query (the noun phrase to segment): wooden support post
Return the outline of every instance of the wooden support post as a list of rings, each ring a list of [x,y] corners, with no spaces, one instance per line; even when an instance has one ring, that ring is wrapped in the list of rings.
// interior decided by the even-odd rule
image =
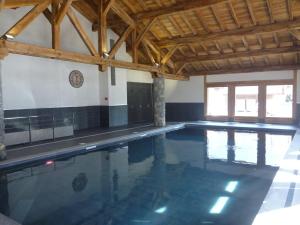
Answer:
[[[53,0],[51,5],[52,11],[52,19],[51,23],[52,35],[52,48],[55,49],[60,49],[60,25],[56,23],[56,18],[58,13],[59,7],[59,1],[57,0]]]
[[[5,41],[4,40],[0,40],[0,60],[4,59],[8,54],[8,50],[5,44]]]
[[[132,53],[133,63],[138,63],[138,57],[137,46],[135,44],[137,36],[137,32],[136,28],[135,28],[132,33]]]
[[[104,8],[105,1],[103,0],[98,0],[98,25],[99,23],[98,30],[98,51],[100,58],[104,58],[104,55],[107,54],[107,26],[106,15],[104,12],[105,9]],[[102,65],[100,65],[99,68],[100,71],[105,71],[107,67]]]
[[[5,2],[5,0],[0,0],[0,11],[4,8]]]

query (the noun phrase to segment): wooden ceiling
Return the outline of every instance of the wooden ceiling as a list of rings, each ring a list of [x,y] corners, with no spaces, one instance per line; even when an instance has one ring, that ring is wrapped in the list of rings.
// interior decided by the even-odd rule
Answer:
[[[289,69],[300,69],[300,0],[294,0],[107,0],[106,5],[110,4],[111,10],[107,11],[107,23],[110,28],[123,37],[122,41],[126,41],[128,52],[134,57],[134,63],[138,63],[161,67],[166,73],[178,75],[190,76],[260,71],[284,70]],[[98,21],[103,25],[99,16],[99,0],[64,0],[83,15],[93,24],[91,29],[95,31],[99,29]],[[20,7],[20,1],[25,5],[32,1],[6,0],[4,8]],[[36,0],[36,4],[42,1]],[[131,32],[131,38],[127,38]],[[92,53],[96,54],[95,48]]]

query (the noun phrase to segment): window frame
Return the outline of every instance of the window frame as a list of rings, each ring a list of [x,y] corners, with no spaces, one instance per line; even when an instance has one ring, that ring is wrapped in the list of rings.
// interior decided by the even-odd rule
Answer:
[[[205,89],[204,104],[205,116],[206,120],[221,121],[247,122],[255,122],[276,123],[280,123],[291,124],[295,122],[296,114],[296,102],[297,78],[295,73],[293,79],[271,80],[265,80],[257,81],[259,80],[249,81],[244,81],[222,82],[217,82],[207,83],[206,78],[204,82]],[[281,117],[266,117],[266,90],[268,85],[293,85],[293,114],[291,118]],[[235,116],[235,87],[239,87],[242,86],[258,86],[258,117],[246,116]],[[207,94],[207,90],[211,87],[228,87],[228,116],[215,116],[207,115],[207,105],[208,101]]]

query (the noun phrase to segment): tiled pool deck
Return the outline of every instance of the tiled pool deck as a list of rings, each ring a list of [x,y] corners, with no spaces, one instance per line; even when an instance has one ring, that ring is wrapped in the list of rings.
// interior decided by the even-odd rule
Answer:
[[[140,139],[146,136],[151,136],[163,132],[180,129],[186,126],[200,126],[208,128],[227,128],[248,129],[261,130],[284,131],[296,131],[295,135],[290,147],[280,165],[280,168],[275,177],[273,183],[255,220],[253,225],[265,225],[269,224],[276,225],[290,225],[299,224],[298,216],[300,208],[300,129],[294,126],[284,125],[258,124],[227,122],[220,122],[200,121],[198,122],[176,123],[169,123],[166,127],[160,128],[150,125],[123,129],[119,130],[118,129],[108,130],[99,133],[95,132],[91,134],[87,133],[82,136],[70,138],[62,140],[22,147],[11,148],[8,152],[8,159],[0,162],[0,169],[38,160],[45,160],[60,156],[73,155],[117,144],[133,140]],[[0,224],[9,225],[17,224],[12,221],[4,218],[0,213]]]

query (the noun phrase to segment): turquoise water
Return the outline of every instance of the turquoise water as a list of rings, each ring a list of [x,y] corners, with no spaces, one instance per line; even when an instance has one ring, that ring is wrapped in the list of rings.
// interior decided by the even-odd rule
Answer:
[[[112,147],[95,152],[62,159],[50,160],[7,171],[1,171],[0,190],[0,212],[25,225],[158,225],[197,225],[201,224],[230,225],[247,225],[251,223],[260,207],[278,168],[278,164],[288,147],[292,139],[292,135],[287,134],[226,130],[205,130],[194,127],[176,131],[127,143],[117,147]]]

